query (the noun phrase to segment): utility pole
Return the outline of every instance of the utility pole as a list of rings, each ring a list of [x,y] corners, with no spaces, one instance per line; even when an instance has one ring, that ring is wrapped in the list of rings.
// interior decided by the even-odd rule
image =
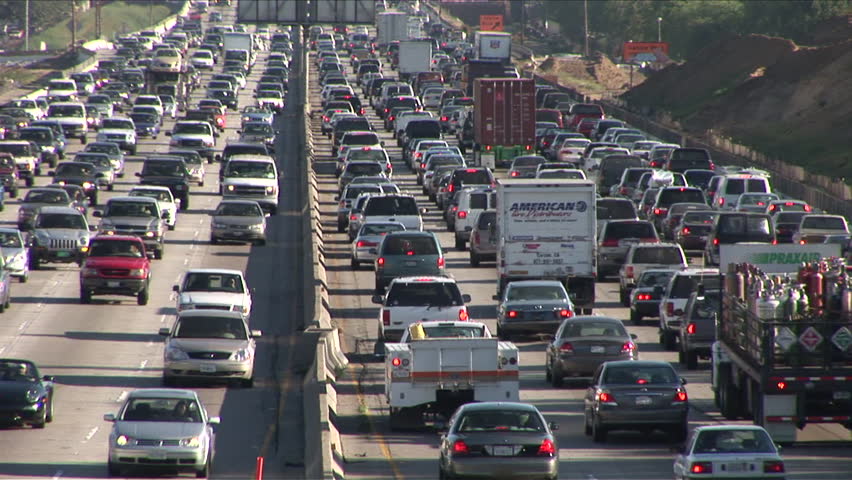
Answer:
[[[29,12],[30,0],[25,0],[25,22],[24,29],[25,47],[25,51],[29,51],[29,39],[30,35],[29,31],[30,17]]]
[[[588,0],[584,0],[584,41],[585,39],[584,49],[585,57],[590,58],[589,36],[588,19]]]
[[[70,0],[71,6],[71,21],[72,25],[71,34],[71,51],[76,52],[76,32],[77,28],[76,9],[76,4],[75,0]]]
[[[149,17],[149,25],[153,24],[153,1],[155,0],[149,0],[149,7],[148,11]]]
[[[95,38],[100,39],[102,35],[102,23],[101,0],[94,0],[95,8]]]
[[[521,20],[522,24],[521,35],[521,44],[525,44],[525,39],[527,24],[526,0],[521,0]]]

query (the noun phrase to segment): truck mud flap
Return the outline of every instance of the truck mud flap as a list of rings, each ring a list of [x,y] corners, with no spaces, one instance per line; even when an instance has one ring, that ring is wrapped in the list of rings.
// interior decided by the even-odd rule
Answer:
[[[475,398],[474,390],[470,389],[464,390],[436,390],[436,401],[432,406],[432,411],[438,414],[443,415],[448,418],[452,415],[459,406],[473,402]]]
[[[595,279],[592,277],[569,277],[563,282],[576,307],[593,308],[595,301]]]

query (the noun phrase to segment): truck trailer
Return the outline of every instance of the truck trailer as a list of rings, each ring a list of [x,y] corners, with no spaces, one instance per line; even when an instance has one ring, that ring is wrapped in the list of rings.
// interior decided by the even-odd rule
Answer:
[[[535,144],[535,84],[533,79],[489,78],[481,78],[474,81],[474,155],[473,164],[492,168],[499,166],[507,166],[516,156],[533,153]]]

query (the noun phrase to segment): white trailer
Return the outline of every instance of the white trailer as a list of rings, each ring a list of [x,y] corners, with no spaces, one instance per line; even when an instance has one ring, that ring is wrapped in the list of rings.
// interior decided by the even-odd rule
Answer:
[[[519,402],[519,350],[513,343],[498,340],[497,338],[435,338],[413,339],[408,343],[385,343],[385,394],[390,410],[390,424],[392,429],[423,425],[425,414],[430,413],[449,417],[458,406],[468,402],[496,401]]]
[[[377,15],[377,43],[380,45],[387,45],[394,41],[403,41],[409,39],[409,18],[407,14],[400,12],[390,11],[392,12],[384,12]]]
[[[511,56],[511,51],[512,39],[511,34],[502,32],[482,31],[476,31],[474,37],[475,60],[481,60],[500,61],[505,63],[509,63]]]
[[[398,56],[399,60],[398,69],[399,73],[403,75],[408,75],[415,74],[419,72],[429,72],[431,69],[432,47],[431,42],[425,41],[402,41],[399,45],[399,51]]]
[[[553,279],[563,282],[577,307],[581,308],[583,313],[591,313],[595,297],[596,257],[596,188],[593,182],[586,180],[499,179],[497,183],[497,208],[496,234],[498,239],[497,264],[498,273],[497,294],[501,295],[506,285],[514,280]]]

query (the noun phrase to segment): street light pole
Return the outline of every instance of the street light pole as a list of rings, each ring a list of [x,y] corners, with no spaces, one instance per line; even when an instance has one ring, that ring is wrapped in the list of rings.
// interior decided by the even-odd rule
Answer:
[[[589,41],[588,16],[588,0],[584,0],[584,30],[585,42],[584,49],[585,57],[589,58],[590,54]]]
[[[25,51],[29,51],[29,40],[30,34],[29,30],[30,20],[29,8],[30,4],[30,0],[25,0],[25,24],[24,29],[25,47]]]
[[[662,42],[661,35],[661,26],[663,19],[662,17],[658,17],[657,19],[658,27],[658,36],[657,40],[658,42]]]

